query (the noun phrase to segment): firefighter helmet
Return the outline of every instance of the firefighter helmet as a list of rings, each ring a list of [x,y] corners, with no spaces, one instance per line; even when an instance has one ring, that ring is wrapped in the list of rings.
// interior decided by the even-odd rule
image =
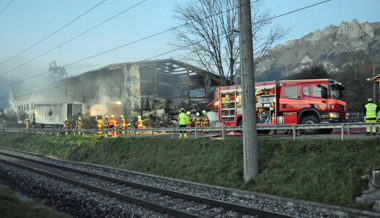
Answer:
[[[119,117],[124,118],[124,116],[122,115]]]
[[[372,102],[374,100],[372,98],[368,98],[367,100],[368,102]]]
[[[200,116],[200,113],[198,112],[196,112],[196,116]]]
[[[207,115],[207,113],[204,109],[202,112],[203,115]]]
[[[141,119],[141,116],[139,115],[136,117],[139,119]]]
[[[189,111],[187,111],[187,115],[190,115],[192,113]]]
[[[114,118],[114,115],[112,113],[111,118]]]
[[[81,117],[78,117],[78,120],[81,120]]]
[[[68,121],[68,118],[67,118],[64,120]]]

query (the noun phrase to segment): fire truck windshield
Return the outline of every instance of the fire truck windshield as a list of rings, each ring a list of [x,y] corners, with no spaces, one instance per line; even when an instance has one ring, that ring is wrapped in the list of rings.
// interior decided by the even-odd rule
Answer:
[[[344,90],[344,87],[340,85],[336,84],[332,84],[331,86],[330,84],[330,96],[333,100],[334,99],[342,100],[342,90]]]

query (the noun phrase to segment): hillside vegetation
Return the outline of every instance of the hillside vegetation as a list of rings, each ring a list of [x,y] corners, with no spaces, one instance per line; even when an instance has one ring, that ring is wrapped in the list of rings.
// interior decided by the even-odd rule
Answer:
[[[228,140],[224,141],[207,139],[191,140],[183,140],[140,138],[123,138],[111,139],[77,136],[52,136],[17,134],[6,134],[0,133],[0,146],[13,148],[36,152],[61,158],[99,164],[192,181],[277,195],[338,205],[354,207],[362,207],[354,203],[354,198],[360,194],[362,189],[366,188],[366,181],[362,181],[359,177],[380,168],[380,138],[362,141],[358,140],[350,140],[342,142],[338,140],[300,140],[296,141],[288,140],[259,140],[260,177],[246,185],[243,181],[242,140]]]

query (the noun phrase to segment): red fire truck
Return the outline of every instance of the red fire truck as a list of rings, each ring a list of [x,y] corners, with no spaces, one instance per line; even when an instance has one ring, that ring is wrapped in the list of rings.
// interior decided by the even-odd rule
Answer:
[[[346,122],[347,103],[341,100],[343,88],[342,84],[332,79],[311,79],[309,80],[285,80],[277,82],[273,81],[256,83],[255,87],[256,93],[256,105],[257,125],[305,124]],[[227,86],[218,88],[217,97],[210,105],[218,108],[218,120],[222,125],[231,126],[238,126],[242,125],[242,106],[241,102],[242,94],[240,86]],[[332,129],[322,129],[320,130],[308,130],[307,133],[331,133]]]

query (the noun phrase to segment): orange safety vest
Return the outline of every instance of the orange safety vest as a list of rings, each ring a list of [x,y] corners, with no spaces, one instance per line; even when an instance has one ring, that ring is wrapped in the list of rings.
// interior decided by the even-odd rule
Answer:
[[[109,121],[110,128],[115,128],[116,130],[117,124],[117,123],[115,119],[111,118]]]
[[[140,118],[137,122],[138,129],[142,129],[143,124],[141,119]]]

